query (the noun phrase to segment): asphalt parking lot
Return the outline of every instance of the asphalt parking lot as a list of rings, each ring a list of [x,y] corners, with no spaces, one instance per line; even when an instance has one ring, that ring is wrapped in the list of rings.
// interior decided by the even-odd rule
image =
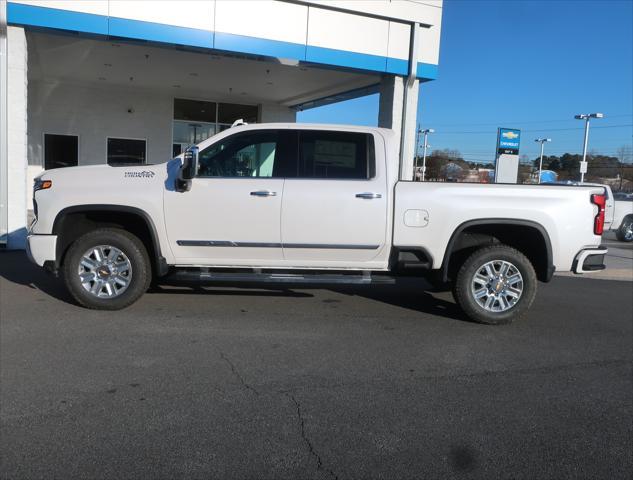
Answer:
[[[633,288],[631,282],[560,277],[542,286],[530,314],[514,325],[493,328],[465,321],[449,295],[425,293],[421,284],[412,280],[396,286],[314,289],[159,288],[125,311],[111,313],[85,310],[72,304],[55,280],[28,263],[22,253],[0,253],[0,284],[1,478],[261,478],[316,479],[393,478],[632,478],[632,362]]]
[[[618,241],[613,232],[608,232],[604,234],[602,244],[609,249],[606,259],[607,270],[597,273],[597,278],[605,279],[616,279],[633,281],[633,242],[629,243]]]

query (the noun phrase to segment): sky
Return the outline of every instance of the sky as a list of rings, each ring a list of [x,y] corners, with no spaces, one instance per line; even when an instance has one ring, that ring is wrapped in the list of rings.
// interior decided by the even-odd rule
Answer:
[[[575,114],[601,112],[606,118],[592,121],[588,149],[613,156],[621,145],[633,145],[633,0],[444,0],[438,79],[421,84],[417,118],[422,128],[433,128],[437,132],[428,138],[432,149],[458,149],[467,161],[488,162],[493,161],[497,127],[517,128],[522,130],[520,154],[535,159],[541,150],[534,138],[547,137],[553,140],[545,146],[545,154],[582,153],[584,123],[573,118]],[[301,122],[344,123],[362,125],[378,125],[378,94],[361,98],[300,112],[297,120]]]

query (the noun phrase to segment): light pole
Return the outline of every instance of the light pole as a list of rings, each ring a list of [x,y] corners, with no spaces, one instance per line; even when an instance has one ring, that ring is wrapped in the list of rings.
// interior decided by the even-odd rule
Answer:
[[[419,122],[417,126],[415,145],[414,167],[413,172],[413,181],[416,181],[416,176],[418,165],[419,152],[420,142],[420,138],[421,130]]]
[[[574,119],[585,120],[584,142],[583,149],[583,156],[581,164],[580,163],[581,183],[585,182],[584,181],[584,176],[587,171],[587,165],[586,156],[588,141],[589,131],[589,127],[590,119],[593,118],[599,119],[604,117],[604,114],[600,113],[593,113],[589,114],[583,114],[575,115]]]
[[[549,142],[552,140],[549,138],[538,138],[534,141],[540,143],[540,158],[539,165],[538,180],[538,184],[542,183],[541,182],[541,178],[542,166],[543,159],[544,143]]]
[[[426,159],[428,144],[427,139],[428,141],[428,134],[433,133],[435,133],[434,129],[426,129],[422,131],[422,132],[424,136],[423,153],[422,177],[422,181],[425,181],[426,163]]]

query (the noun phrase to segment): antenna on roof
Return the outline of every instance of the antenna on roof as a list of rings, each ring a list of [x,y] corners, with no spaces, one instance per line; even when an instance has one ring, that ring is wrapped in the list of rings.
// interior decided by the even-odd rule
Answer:
[[[247,125],[249,124],[242,119],[236,119],[231,126],[231,128],[242,125]]]

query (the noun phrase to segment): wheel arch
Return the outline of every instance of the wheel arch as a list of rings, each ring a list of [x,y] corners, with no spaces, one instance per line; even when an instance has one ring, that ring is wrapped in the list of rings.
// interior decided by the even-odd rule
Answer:
[[[53,223],[52,233],[58,236],[55,268],[58,269],[73,239],[82,234],[93,229],[98,226],[109,226],[123,228],[138,236],[145,245],[151,260],[153,272],[159,277],[167,273],[168,266],[162,254],[160,242],[156,227],[150,215],[142,209],[130,206],[110,204],[86,204],[67,207],[58,212]]]
[[[501,243],[511,246],[522,252],[532,263],[536,271],[538,280],[545,282],[551,281],[554,271],[552,247],[550,238],[545,228],[539,223],[528,220],[501,218],[483,218],[464,222],[457,227],[452,234],[446,248],[441,267],[441,277],[443,282],[449,281],[454,265],[451,261],[458,260],[454,254],[461,252],[465,253],[474,249],[488,244]],[[530,244],[529,237],[519,236],[520,233],[531,235],[532,239],[537,240],[536,244]]]

